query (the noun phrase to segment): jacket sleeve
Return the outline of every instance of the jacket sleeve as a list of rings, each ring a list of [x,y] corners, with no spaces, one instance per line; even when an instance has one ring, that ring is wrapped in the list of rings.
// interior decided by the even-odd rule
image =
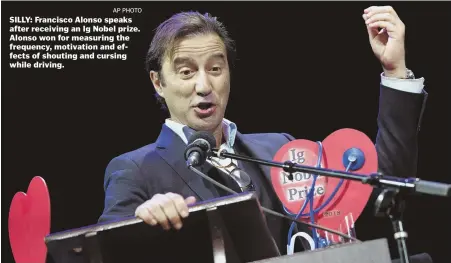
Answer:
[[[142,178],[142,175],[138,166],[134,161],[126,157],[122,156],[113,159],[108,165],[106,169],[104,182],[105,198],[104,210],[98,221],[101,222],[109,221],[129,216],[133,216],[137,207],[149,199],[146,189],[146,184]]]
[[[389,175],[399,177],[416,177],[417,173],[418,141],[417,143],[422,118],[426,103],[427,94],[424,90],[422,94],[412,93],[397,90],[382,86],[381,85],[379,105],[379,111],[377,120],[378,128],[378,133],[376,139],[376,146],[378,157],[378,162],[379,172]]]

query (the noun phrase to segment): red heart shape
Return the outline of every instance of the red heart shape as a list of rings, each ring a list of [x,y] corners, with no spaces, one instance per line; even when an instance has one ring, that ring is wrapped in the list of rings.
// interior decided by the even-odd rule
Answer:
[[[312,176],[308,174],[299,172],[297,173],[293,173],[293,181],[288,180],[288,174],[284,172],[281,168],[272,167],[271,172],[272,184],[277,195],[288,211],[292,214],[299,212],[303,204],[312,184]],[[314,166],[316,167],[319,153],[319,145],[315,142],[303,139],[298,139],[285,144],[276,154],[273,161],[280,162],[290,161],[299,165]],[[326,189],[322,186],[326,183],[327,177],[319,176],[316,181],[315,193],[317,194],[314,200],[313,207],[317,207],[323,198]],[[320,167],[326,168],[326,158],[324,158],[324,149]],[[309,208],[308,204],[305,208],[303,213],[309,213]]]
[[[9,236],[12,252],[16,263],[46,263],[47,249],[44,239],[50,232],[50,199],[47,186],[43,178],[36,176],[31,181],[28,188],[27,193],[17,192],[14,196],[10,206],[8,226],[9,232]]]
[[[345,216],[349,216],[355,222],[363,211],[369,199],[373,188],[369,185],[361,183],[363,182],[352,180],[345,180],[337,192],[333,200],[329,204],[325,206],[317,220],[317,223],[348,234],[346,229],[339,229],[344,227]],[[378,163],[377,152],[374,144],[368,136],[358,130],[350,129],[340,129],[329,135],[323,142],[324,151],[326,152],[328,169],[345,171],[346,169],[343,163],[343,155],[346,150],[353,148],[357,148],[363,151],[365,159],[364,165],[359,169],[350,172],[367,175],[377,172],[378,168]],[[328,190],[333,191],[342,179],[329,177]]]
[[[340,230],[340,226],[343,222],[345,216],[351,215],[354,221],[360,216],[371,194],[372,187],[357,181],[345,180],[329,203],[325,203],[332,194],[341,179],[319,175],[316,180],[315,185],[313,208],[317,210],[320,206],[324,206],[315,216],[315,222],[320,225],[336,230]],[[377,171],[377,153],[373,142],[362,132],[352,129],[341,129],[329,135],[322,143],[322,156],[321,167],[328,169],[346,171],[343,162],[343,155],[345,151],[351,148],[357,148],[363,151],[365,158],[364,165],[359,169],[351,172],[363,174],[369,174]],[[271,177],[274,189],[277,195],[290,214],[297,214],[305,203],[305,198],[311,187],[313,182],[311,175],[303,173],[294,173],[294,179],[292,182],[288,181],[286,176],[281,168],[272,167],[271,170]],[[294,140],[283,146],[275,155],[274,161],[279,162],[291,161],[297,164],[316,167],[319,153],[319,144],[308,140]],[[303,220],[309,220],[310,205],[308,203],[303,211]]]

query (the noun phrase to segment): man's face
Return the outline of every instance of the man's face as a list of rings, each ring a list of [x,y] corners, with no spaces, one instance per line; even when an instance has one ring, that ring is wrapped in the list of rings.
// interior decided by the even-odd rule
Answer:
[[[172,57],[166,56],[163,62],[161,73],[164,81],[155,81],[155,73],[151,73],[152,80],[157,91],[165,100],[169,110],[172,120],[187,125],[196,130],[213,131],[221,124],[227,104],[230,91],[230,76],[225,45],[217,35],[211,34],[188,37],[176,43]]]

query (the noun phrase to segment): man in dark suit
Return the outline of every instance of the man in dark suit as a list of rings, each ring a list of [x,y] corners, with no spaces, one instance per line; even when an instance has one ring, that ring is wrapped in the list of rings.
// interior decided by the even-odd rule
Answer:
[[[183,153],[190,133],[194,131],[211,131],[215,136],[217,147],[223,147],[229,151],[258,158],[272,160],[279,148],[295,138],[287,134],[268,133],[264,134],[242,134],[238,132],[236,124],[224,118],[230,90],[230,66],[233,61],[234,52],[233,43],[223,25],[211,16],[192,12],[176,14],[158,27],[148,52],[147,63],[150,77],[160,100],[170,113],[156,142],[114,158],[108,165],[105,175],[105,209],[99,220],[103,222],[126,216],[136,215],[151,225],[160,225],[165,229],[182,227],[183,219],[188,216],[188,206],[199,200],[207,200],[226,195],[224,191],[187,169]],[[379,171],[400,176],[412,176],[416,174],[417,144],[417,135],[426,96],[423,90],[423,79],[415,79],[412,72],[406,68],[404,46],[404,25],[391,7],[370,7],[364,11],[363,17],[368,29],[370,44],[384,71],[381,77],[380,105],[378,121],[379,129],[376,145],[379,159]],[[281,204],[271,186],[269,167],[244,162],[234,163],[230,161],[227,165],[240,167],[250,175],[257,191],[260,203],[265,207],[282,212]],[[285,251],[287,223],[273,216],[267,216],[268,227],[280,249]],[[213,163],[208,162],[200,169],[210,177],[236,190],[238,185],[227,174],[231,170],[213,168]]]

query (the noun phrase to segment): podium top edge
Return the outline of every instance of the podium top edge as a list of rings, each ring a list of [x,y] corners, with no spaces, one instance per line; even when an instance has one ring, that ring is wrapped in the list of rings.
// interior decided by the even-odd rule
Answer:
[[[208,200],[206,201],[198,202],[195,204],[189,207],[189,213],[207,209],[214,207],[217,207],[227,205],[232,203],[236,203],[253,199],[257,200],[257,196],[255,192],[248,192],[244,193],[226,196]]]
[[[50,234],[45,237],[45,243],[53,242],[55,241],[84,236],[90,233],[95,233],[131,225],[138,224],[144,221],[134,216],[126,216],[113,221],[104,222],[73,229],[71,229]],[[248,193],[243,193],[221,197],[197,203],[189,207],[189,212],[191,213],[216,207],[224,206],[229,204],[241,202],[254,199],[258,202],[257,196],[255,192],[246,192]]]

